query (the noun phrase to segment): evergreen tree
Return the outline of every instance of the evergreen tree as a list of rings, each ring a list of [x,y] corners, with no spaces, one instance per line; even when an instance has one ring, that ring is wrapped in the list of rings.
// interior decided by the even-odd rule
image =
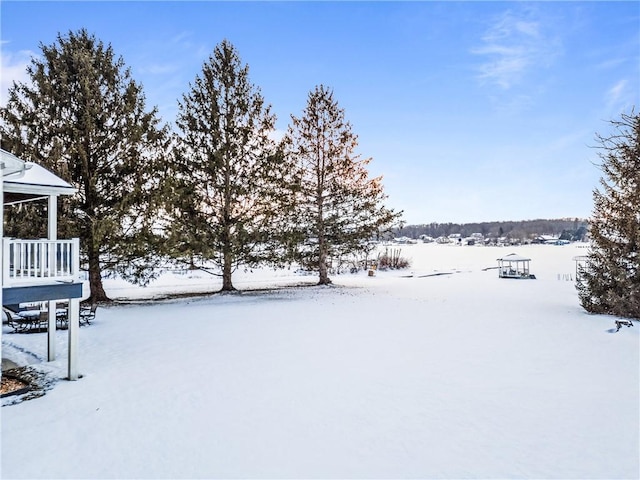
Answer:
[[[212,263],[221,274],[223,291],[233,291],[232,274],[241,265],[250,267],[263,263],[278,263],[283,251],[278,249],[282,223],[279,219],[285,209],[287,172],[283,168],[283,160],[270,136],[275,130],[275,119],[257,87],[250,83],[248,66],[242,64],[236,49],[225,39],[215,49],[187,94],[183,95],[176,123],[180,132],[176,144],[174,163],[172,195],[174,202],[171,212],[169,242],[172,257],[194,266],[203,268]]]
[[[385,208],[382,202],[386,199],[380,177],[370,179],[366,168],[372,159],[362,159],[355,153],[357,139],[345,117],[344,111],[334,99],[332,90],[320,85],[309,93],[306,107],[301,118],[292,117],[286,139],[290,156],[297,164],[299,179],[299,189],[296,195],[297,218],[303,244],[298,253],[303,264],[313,266],[319,273],[319,284],[329,284],[328,269],[330,259],[368,249],[368,242],[389,229],[398,221],[401,214]]]
[[[594,207],[590,225],[592,248],[578,286],[581,303],[588,312],[605,313],[632,318],[640,318],[640,115],[632,113],[622,115],[620,119],[610,122],[616,131],[608,136],[597,135],[602,163],[601,168],[604,174],[600,181],[601,189],[596,189],[593,195]]]
[[[163,154],[166,128],[160,128],[156,109],[146,110],[142,87],[133,80],[122,59],[115,57],[113,50],[83,29],[64,36],[58,35],[55,43],[48,46],[41,44],[42,58],[34,58],[27,70],[30,82],[14,84],[9,93],[7,106],[0,111],[3,148],[25,159],[35,161],[50,169],[78,188],[78,194],[61,200],[59,226],[61,236],[79,236],[83,263],[88,267],[92,301],[108,301],[102,283],[103,272],[116,272],[128,279],[140,283],[146,283],[152,275],[154,236],[152,230],[158,183],[158,166]]]
[[[48,233],[47,228],[48,214],[47,216],[48,201],[46,198],[29,201],[30,202],[5,205],[5,213],[4,236],[23,239],[39,239],[46,238]]]

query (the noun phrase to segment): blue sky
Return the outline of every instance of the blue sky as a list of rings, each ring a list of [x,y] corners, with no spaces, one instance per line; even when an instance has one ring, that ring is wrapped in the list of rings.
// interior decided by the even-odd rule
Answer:
[[[173,122],[178,104],[218,42],[226,38],[236,46],[243,62],[249,64],[251,81],[258,86],[278,117],[277,128],[284,132],[292,114],[300,116],[310,90],[320,83],[331,87],[359,139],[358,153],[372,158],[371,175],[383,175],[389,206],[404,211],[406,223],[466,222],[590,216],[593,192],[601,173],[596,166],[595,133],[609,133],[608,121],[640,104],[640,4],[636,2],[361,2],[157,2],[30,2],[2,0],[1,5],[1,96],[3,104],[7,88],[13,80],[25,81],[25,68],[32,56],[40,54],[39,44],[52,45],[57,34],[84,28],[112,47],[131,69],[133,78],[144,86],[149,106],[157,106],[164,121]]]

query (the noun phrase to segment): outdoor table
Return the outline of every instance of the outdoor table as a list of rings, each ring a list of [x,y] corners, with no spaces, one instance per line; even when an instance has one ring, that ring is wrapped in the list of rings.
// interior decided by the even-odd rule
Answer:
[[[24,310],[17,313],[17,316],[24,320],[24,323],[30,324],[30,327],[36,327],[40,321],[41,313],[46,312],[46,310]],[[68,327],[68,308],[57,308],[55,311],[56,316],[57,328],[64,329]]]
[[[38,309],[32,310],[24,310],[16,313],[13,319],[13,329],[19,332],[31,332],[40,331],[46,328],[46,324],[41,321],[41,315],[42,311]]]

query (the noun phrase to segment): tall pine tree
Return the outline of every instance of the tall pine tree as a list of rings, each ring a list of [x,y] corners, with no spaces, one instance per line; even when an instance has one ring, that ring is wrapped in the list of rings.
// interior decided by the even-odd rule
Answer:
[[[597,135],[600,150],[601,166],[604,175],[601,179],[601,188],[593,191],[594,207],[590,225],[592,249],[578,284],[579,297],[584,308],[589,312],[610,314],[626,317],[640,319],[640,116],[632,112],[622,115],[620,119],[611,122],[615,132],[607,136]]]
[[[385,207],[382,202],[387,198],[383,190],[382,177],[369,178],[367,168],[371,159],[363,159],[356,153],[357,139],[330,89],[320,85],[309,93],[306,107],[301,118],[293,116],[287,135],[288,155],[296,162],[299,186],[295,201],[302,242],[299,254],[301,263],[315,267],[319,274],[319,284],[330,284],[328,270],[330,259],[349,253],[354,253],[367,248],[367,242],[388,230],[398,222],[401,214]]]
[[[50,169],[78,188],[78,195],[61,200],[59,226],[61,235],[79,237],[83,262],[88,268],[92,301],[108,300],[102,284],[103,271],[116,272],[130,280],[144,284],[153,275],[151,267],[155,259],[153,225],[162,159],[168,130],[159,125],[156,108],[147,111],[142,87],[134,81],[122,58],[116,58],[110,45],[106,45],[83,29],[63,36],[59,34],[52,45],[41,45],[42,57],[33,59],[27,70],[30,82],[14,84],[9,93],[7,106],[0,111],[3,148],[25,159],[35,161]]]
[[[270,136],[275,131],[275,117],[265,103],[259,89],[250,82],[248,65],[243,65],[235,48],[229,41],[223,40],[215,49],[187,94],[183,95],[176,123],[179,130],[173,165],[172,207],[168,242],[173,257],[196,267],[205,268],[212,263],[215,268],[214,274],[222,276],[222,291],[233,291],[232,274],[240,266],[253,266],[263,263],[278,263],[283,253],[279,240],[283,223],[279,220],[286,209],[286,179],[289,174],[283,167],[283,159]]]

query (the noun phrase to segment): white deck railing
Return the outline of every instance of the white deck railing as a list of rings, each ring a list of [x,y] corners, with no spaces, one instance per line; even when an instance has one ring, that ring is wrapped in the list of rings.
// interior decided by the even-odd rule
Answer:
[[[2,242],[2,271],[4,287],[30,285],[72,281],[77,280],[79,273],[79,239],[63,240],[25,240],[4,238]]]

